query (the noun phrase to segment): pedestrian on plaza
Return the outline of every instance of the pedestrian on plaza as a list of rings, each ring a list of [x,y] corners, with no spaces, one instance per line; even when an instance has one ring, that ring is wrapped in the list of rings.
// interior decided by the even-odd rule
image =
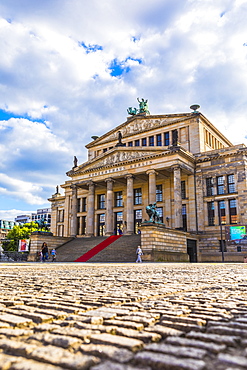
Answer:
[[[244,256],[243,262],[246,263],[247,263],[247,256]]]
[[[136,252],[137,256],[136,263],[142,263],[142,261],[141,257],[143,254],[142,250],[140,246],[138,246]]]
[[[48,260],[49,256],[48,251],[48,247],[46,242],[45,241],[42,245],[42,261],[44,262]]]
[[[56,251],[54,247],[51,251],[52,261],[53,262],[57,261],[56,260]]]
[[[42,248],[39,252],[39,260],[41,263],[43,259]]]

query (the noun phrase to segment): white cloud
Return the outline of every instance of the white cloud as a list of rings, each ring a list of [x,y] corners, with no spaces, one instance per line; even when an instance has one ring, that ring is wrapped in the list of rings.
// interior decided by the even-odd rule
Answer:
[[[19,117],[0,122],[0,171],[8,177],[1,191],[11,197],[27,202],[28,198],[11,185],[16,180],[26,183],[33,202],[43,201],[51,195],[56,185],[64,181],[66,171],[71,168],[74,154],[82,162],[86,160],[85,144],[92,140],[90,136],[103,134],[126,119],[128,106],[137,106],[136,97],[148,98],[151,114],[190,112],[189,106],[195,102],[201,105],[201,112],[211,120],[234,143],[247,142],[246,122],[247,90],[247,44],[246,1],[238,0],[172,0],[137,0],[129,5],[123,0],[90,0],[44,0],[37,2],[30,0],[2,0],[0,6],[0,109]],[[112,76],[110,67],[113,59],[122,64],[124,73],[116,77]]]
[[[19,215],[31,215],[31,213],[35,213],[36,211],[36,209],[29,211],[31,210],[26,211],[28,210],[13,209],[9,209],[11,210],[0,210],[0,220],[3,220],[14,221],[15,218]]]
[[[0,173],[0,195],[9,196],[14,197],[14,198],[23,200],[28,204],[42,204],[44,203],[44,199],[38,194],[42,192],[42,188],[27,181],[17,180],[19,179],[13,178],[12,178],[2,173]]]

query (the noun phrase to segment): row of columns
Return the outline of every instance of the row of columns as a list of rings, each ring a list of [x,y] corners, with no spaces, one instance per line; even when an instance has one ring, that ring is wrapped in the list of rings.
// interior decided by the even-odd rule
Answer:
[[[181,170],[179,166],[173,167],[174,179],[174,227],[178,228],[182,227],[182,206],[181,183]],[[134,233],[134,214],[133,210],[134,200],[134,191],[133,189],[134,177],[131,173],[126,176],[127,184],[127,200],[126,208],[127,212],[126,216],[127,226],[126,234],[129,235]],[[113,210],[114,204],[114,198],[113,185],[114,181],[111,177],[105,180],[107,185],[106,198],[106,235],[112,235],[114,227]],[[87,201],[87,221],[86,232],[87,236],[94,236],[94,216],[95,212],[94,208],[95,194],[95,185],[93,182],[89,182]],[[77,186],[72,184],[71,217],[71,236],[76,236],[77,232]],[[149,204],[152,204],[156,202],[156,170],[147,170],[149,187]]]

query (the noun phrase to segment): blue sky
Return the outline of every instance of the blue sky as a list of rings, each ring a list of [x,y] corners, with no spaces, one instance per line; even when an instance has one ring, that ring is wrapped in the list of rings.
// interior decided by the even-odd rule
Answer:
[[[137,97],[148,99],[151,114],[159,114],[189,112],[191,104],[199,104],[202,113],[235,144],[247,143],[247,0],[135,0],[128,4],[125,0],[44,0],[40,1],[26,0],[0,0],[0,138],[0,219],[12,219],[19,214],[25,213],[50,206],[47,200],[55,191],[56,186],[67,180],[66,172],[72,168],[74,154],[81,163],[87,160],[87,153],[84,147],[94,135],[101,135],[126,120],[128,107],[137,106]]]

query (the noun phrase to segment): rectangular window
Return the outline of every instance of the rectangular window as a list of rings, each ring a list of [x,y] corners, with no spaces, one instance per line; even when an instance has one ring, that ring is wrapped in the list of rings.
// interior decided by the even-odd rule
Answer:
[[[159,215],[160,219],[160,222],[164,223],[163,222],[163,208],[161,207],[157,207],[156,210]]]
[[[128,146],[131,147],[133,146],[133,142],[128,142]]]
[[[214,226],[215,224],[215,215],[214,206],[214,202],[209,202],[207,203],[208,213],[208,226]]]
[[[154,146],[154,136],[150,136],[149,139],[149,146]]]
[[[123,212],[117,212],[116,215],[116,221],[123,221]]]
[[[123,205],[123,198],[122,191],[118,191],[120,192],[115,192],[115,207],[122,207]]]
[[[237,208],[236,199],[233,199],[229,200],[229,208],[230,220],[230,224],[237,224]]]
[[[182,205],[182,218],[183,230],[186,231],[187,231],[187,218],[186,205]]]
[[[98,196],[98,209],[105,209],[105,194],[101,194],[99,195]]]
[[[77,212],[80,212],[81,210],[81,198],[78,198],[77,201]]]
[[[161,134],[157,134],[156,137],[156,145],[158,146],[162,146],[162,138]]]
[[[146,138],[142,138],[142,146],[147,146],[147,139]]]
[[[141,188],[137,188],[139,189],[134,189],[134,204],[137,205],[142,204],[142,192]]]
[[[217,177],[217,194],[219,195],[224,194],[224,176],[221,176]]]
[[[181,195],[182,199],[186,199],[186,185],[185,181],[181,181]]]
[[[81,211],[84,212],[88,211],[87,210],[86,207],[86,203],[87,199],[88,198],[84,197],[82,199],[82,207]]]
[[[164,144],[165,146],[169,146],[170,145],[169,138],[169,132],[165,132],[167,133],[164,133]]]
[[[104,148],[103,151],[104,154],[107,150],[107,148]]]
[[[162,189],[162,185],[156,185],[156,202],[161,202],[163,199]]]
[[[227,183],[228,193],[234,193],[236,191],[235,186],[234,175],[232,174],[230,175],[228,175],[227,178]]]
[[[135,146],[140,146],[140,140],[138,139],[139,140],[135,140]]]
[[[213,179],[211,176],[210,178],[206,178],[206,195],[209,196],[215,195],[214,194]]]
[[[59,210],[59,213],[58,222],[63,222],[64,220],[64,210]]]
[[[225,201],[219,201],[218,204],[219,221],[219,224],[226,224],[226,218],[225,205]]]

